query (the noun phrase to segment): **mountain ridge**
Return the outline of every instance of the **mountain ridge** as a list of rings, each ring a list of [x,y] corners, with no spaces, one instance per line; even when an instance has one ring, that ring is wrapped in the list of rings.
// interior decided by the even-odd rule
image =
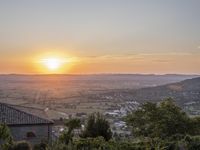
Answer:
[[[102,97],[112,97],[112,99],[117,100],[132,101],[136,101],[139,103],[143,103],[148,101],[153,102],[159,102],[167,98],[173,98],[178,105],[183,106],[187,103],[192,102],[196,102],[200,103],[200,77],[195,77],[197,78],[187,79],[182,81],[161,85],[150,87],[146,87],[138,89],[123,89],[110,92],[106,93],[103,94]]]
[[[157,102],[166,98],[172,97],[178,104],[182,105],[187,102],[194,101],[200,101],[200,77],[196,77],[198,78],[187,79],[183,81],[177,82],[159,86],[153,87],[149,87],[140,89],[133,91],[134,99],[138,101],[153,101]]]

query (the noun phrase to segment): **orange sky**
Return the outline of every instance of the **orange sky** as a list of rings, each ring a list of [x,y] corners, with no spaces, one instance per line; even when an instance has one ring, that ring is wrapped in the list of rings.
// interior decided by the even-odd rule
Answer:
[[[199,55],[195,55],[187,53],[166,53],[168,54],[163,53],[145,54],[113,55],[91,56],[75,56],[65,53],[55,52],[55,51],[49,55],[45,54],[47,53],[35,55],[28,55],[26,56],[22,55],[10,57],[10,59],[4,58],[1,59],[0,68],[1,73],[17,73],[21,74],[50,73],[69,73],[74,74],[74,73],[78,74],[103,73],[155,73],[159,74],[172,73],[183,73],[190,74],[188,73],[196,74],[200,73],[199,69],[197,69],[200,64],[200,59]],[[49,58],[52,57],[68,60],[62,64],[57,70],[51,71],[39,61],[42,59]]]
[[[194,0],[187,1],[177,0],[170,1],[150,0],[144,0],[140,1],[136,0],[104,0],[96,1],[92,0],[62,1],[48,0],[48,2],[39,0],[27,1],[22,1],[0,1],[0,74],[5,74],[16,73],[23,74],[52,73],[75,73],[79,74],[104,73],[147,73],[166,74],[171,73],[194,74],[200,74],[200,29],[199,31],[200,23],[200,1]],[[47,58],[57,57],[62,60],[62,64],[57,70],[50,70],[40,61]]]

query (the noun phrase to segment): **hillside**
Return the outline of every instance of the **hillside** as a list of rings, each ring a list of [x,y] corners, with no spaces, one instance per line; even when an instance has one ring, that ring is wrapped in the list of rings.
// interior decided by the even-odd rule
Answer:
[[[159,85],[161,86],[142,88],[137,90],[133,89],[121,90],[105,93],[99,97],[108,97],[114,100],[115,100],[136,101],[140,103],[142,103],[146,101],[158,102],[163,99],[171,97],[172,98],[181,106],[185,104],[185,103],[196,102],[200,102],[200,77],[197,78],[189,79],[179,82],[171,83],[164,85]]]
[[[137,90],[132,93],[135,100],[140,101],[147,101],[145,100],[154,101],[160,101],[160,100],[168,97],[172,97],[178,104],[182,105],[182,104],[194,101],[200,101],[200,78],[193,78],[195,79],[191,79],[185,80],[181,82],[174,83],[161,86],[153,87],[149,88],[145,88]]]

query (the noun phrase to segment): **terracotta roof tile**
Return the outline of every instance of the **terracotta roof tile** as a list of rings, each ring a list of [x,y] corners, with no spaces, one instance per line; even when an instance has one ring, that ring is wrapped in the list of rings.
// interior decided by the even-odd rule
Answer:
[[[31,124],[29,125],[36,124],[49,124],[53,123],[53,122],[47,119],[42,118],[38,116],[31,114],[28,113],[21,110],[15,108],[8,104],[2,103],[0,103],[0,123],[6,123],[8,125],[27,125]]]

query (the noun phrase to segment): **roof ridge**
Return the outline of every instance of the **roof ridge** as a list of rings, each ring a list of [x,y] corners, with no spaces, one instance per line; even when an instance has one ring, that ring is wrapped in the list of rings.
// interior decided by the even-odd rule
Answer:
[[[11,107],[14,106],[18,107],[31,108],[32,109],[44,111],[44,109],[40,108],[30,107],[32,106],[26,106],[14,104],[7,104],[11,106]]]

